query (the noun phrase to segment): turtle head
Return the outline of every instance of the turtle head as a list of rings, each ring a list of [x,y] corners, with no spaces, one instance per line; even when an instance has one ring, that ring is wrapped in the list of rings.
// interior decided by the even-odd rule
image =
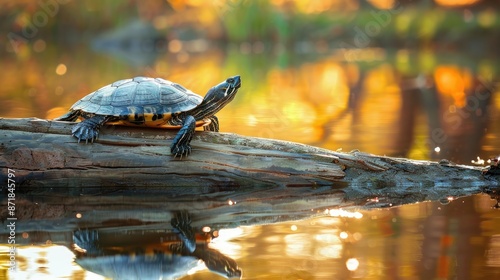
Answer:
[[[193,110],[193,115],[197,120],[212,116],[214,115],[233,99],[241,85],[241,79],[239,75],[237,75],[228,78],[224,81],[210,89],[205,96],[201,104]]]
[[[241,79],[239,75],[227,78],[226,80],[215,86],[211,88],[205,96],[204,101],[208,101],[210,103],[221,103],[226,104],[232,100],[241,86]]]
[[[208,91],[203,100],[203,103],[207,102],[207,103],[219,108],[219,110],[233,99],[236,94],[241,86],[241,80],[240,76],[234,76],[228,78],[223,82],[215,86]],[[217,104],[217,106],[214,105]]]

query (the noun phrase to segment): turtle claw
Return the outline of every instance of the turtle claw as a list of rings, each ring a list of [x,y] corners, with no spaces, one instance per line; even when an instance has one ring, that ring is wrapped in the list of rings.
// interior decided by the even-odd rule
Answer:
[[[94,230],[90,230],[86,229],[87,230],[78,230],[73,233],[73,240],[74,248],[77,252],[85,254],[93,255],[98,254],[101,250],[99,246],[99,235],[98,231]]]
[[[189,145],[183,145],[185,146],[177,145],[179,146],[175,146],[171,147],[171,152],[174,156],[174,158],[180,157],[178,158],[182,159],[182,157],[187,157],[191,152],[191,146]]]

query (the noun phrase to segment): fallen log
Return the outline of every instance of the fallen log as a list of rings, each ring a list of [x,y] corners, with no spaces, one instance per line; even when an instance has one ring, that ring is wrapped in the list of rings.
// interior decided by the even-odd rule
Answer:
[[[102,128],[100,138],[93,144],[78,143],[70,134],[73,123],[33,119],[12,119],[0,118],[0,178],[3,194],[15,193],[15,214],[7,211],[7,194],[1,202],[0,219],[4,222],[14,215],[23,231],[68,232],[76,228],[98,228],[119,226],[124,224],[146,228],[168,228],[171,211],[187,210],[194,216],[193,226],[209,225],[213,228],[219,228],[279,222],[304,218],[325,213],[326,209],[344,207],[385,207],[427,200],[442,200],[446,202],[448,198],[470,195],[498,188],[500,184],[499,176],[484,175],[480,167],[457,165],[445,160],[438,162],[421,161],[372,155],[356,151],[344,153],[283,141],[248,137],[227,133],[197,132],[192,142],[193,152],[188,158],[175,159],[170,155],[168,146],[176,131],[136,127],[108,126]],[[9,173],[13,174],[11,178],[15,188],[8,188]],[[37,241],[29,238],[23,241],[28,243]]]
[[[23,186],[84,187],[116,186],[121,187],[184,187],[207,186],[230,187],[251,185],[262,186],[325,185],[343,177],[344,173],[338,165],[329,163],[333,160],[327,156],[322,160],[318,160],[321,156],[321,149],[291,143],[243,137],[232,134],[198,132],[192,142],[193,152],[188,158],[176,159],[170,155],[169,144],[175,133],[169,130],[109,126],[102,128],[99,140],[92,144],[77,143],[70,135],[72,123],[50,121],[38,119],[0,119],[2,153],[0,159],[1,167],[16,169],[18,183]]]
[[[417,193],[424,197],[442,192],[452,196],[476,193],[485,187],[497,187],[499,180],[495,177],[483,176],[481,167],[459,166],[445,160],[439,163],[371,155],[357,151],[343,153],[290,142],[249,137],[227,133],[197,132],[192,142],[193,152],[188,158],[176,159],[170,155],[169,145],[176,131],[137,127],[111,126],[102,127],[99,139],[93,144],[78,143],[70,134],[73,123],[51,121],[40,119],[14,119],[0,118],[0,156],[1,178],[6,181],[7,169],[15,170],[16,185],[26,190],[43,193],[47,187],[77,189],[83,192],[87,189],[98,188],[137,188],[167,192],[172,188],[173,194],[205,193],[214,191],[252,189],[259,187],[291,188],[296,187],[332,187],[339,190],[349,187],[374,196],[384,193]]]

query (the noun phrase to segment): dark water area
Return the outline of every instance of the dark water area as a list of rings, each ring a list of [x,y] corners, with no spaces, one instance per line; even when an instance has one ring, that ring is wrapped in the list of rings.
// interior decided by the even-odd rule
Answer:
[[[51,119],[64,114],[73,103],[87,94],[115,81],[136,76],[159,77],[177,82],[203,96],[209,88],[232,75],[242,75],[242,86],[235,99],[218,114],[221,131],[256,137],[286,140],[346,152],[356,149],[369,153],[423,160],[448,160],[461,164],[482,166],[500,154],[500,100],[498,89],[499,63],[498,50],[500,21],[497,7],[487,1],[450,7],[443,1],[378,1],[376,6],[364,1],[266,1],[216,1],[209,5],[192,1],[116,1],[98,2],[52,1],[48,7],[32,1],[21,1],[17,4],[0,1],[0,13],[5,19],[0,25],[0,82],[0,117],[11,118],[37,117]],[[294,221],[212,229],[205,228],[211,221],[193,213],[199,243],[210,238],[204,252],[181,259],[204,263],[178,273],[180,279],[225,279],[205,268],[211,259],[235,261],[245,279],[494,279],[500,278],[500,219],[497,201],[484,193],[473,196],[434,202],[426,202],[385,209],[333,209],[311,213],[310,218]],[[105,279],[91,270],[110,259],[89,259],[88,272],[75,262],[74,238],[84,230],[78,223],[48,225],[51,219],[37,227],[30,221],[24,221],[29,229],[17,228],[17,272],[9,272],[8,221],[3,220],[0,243],[0,279]],[[130,220],[128,211],[116,211],[119,220],[98,228],[107,256],[122,256],[120,266],[100,268],[127,271],[131,267],[154,274],[158,271],[131,255],[159,258],[171,255],[180,237],[170,225],[170,213],[158,226],[145,223],[155,212],[140,212],[144,219]],[[93,214],[91,209],[80,214],[85,217]]]

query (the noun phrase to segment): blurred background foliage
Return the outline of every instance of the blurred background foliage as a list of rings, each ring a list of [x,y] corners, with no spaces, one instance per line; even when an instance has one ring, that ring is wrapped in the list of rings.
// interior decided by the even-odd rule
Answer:
[[[55,0],[33,1],[29,0],[13,1],[1,0],[0,5],[0,14],[4,20],[0,24],[0,29],[16,32],[40,20],[39,12],[55,5],[57,10],[49,18],[53,17],[39,31],[41,36],[68,43],[89,39],[103,30],[117,27],[138,18],[150,23],[158,30],[165,31],[167,38],[184,40],[202,37],[227,42],[263,41],[287,43],[300,41],[327,40],[326,44],[335,47],[343,39],[351,39],[360,33],[356,29],[366,27],[374,20],[384,29],[374,27],[369,46],[425,47],[431,43],[442,42],[443,47],[459,41],[467,45],[455,45],[456,49],[473,45],[471,38],[478,38],[486,33],[490,43],[497,42],[500,35],[491,31],[500,27],[497,10],[498,2],[485,0],[402,0],[353,0],[306,1],[294,0],[227,0],[205,1],[192,0],[150,1],[125,1],[111,0],[104,3],[97,1],[83,1]],[[59,9],[63,9],[64,13],[59,13]]]
[[[53,118],[63,113],[79,98],[113,81],[137,75],[157,76],[176,81],[203,95],[208,89],[226,77],[237,73],[243,76],[243,88],[235,100],[221,112],[223,130],[253,136],[290,140],[329,148],[360,149],[368,152],[424,159],[445,157],[456,161],[469,163],[478,156],[489,157],[498,152],[498,129],[493,125],[500,102],[496,90],[498,71],[498,46],[500,37],[499,2],[488,0],[332,0],[327,1],[275,0],[231,0],[73,1],[69,0],[13,1],[0,0],[0,57],[4,71],[0,71],[0,102],[3,106],[2,116]],[[460,152],[463,145],[470,147],[466,153]]]

